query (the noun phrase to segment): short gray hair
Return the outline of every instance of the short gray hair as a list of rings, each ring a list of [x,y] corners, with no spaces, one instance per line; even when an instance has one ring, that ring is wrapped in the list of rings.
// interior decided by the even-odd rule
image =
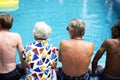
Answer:
[[[77,18],[71,20],[69,25],[68,28],[69,31],[73,30],[75,35],[78,36],[83,36],[85,32],[85,23],[81,20]]]
[[[34,37],[35,35],[37,38],[46,39],[50,36],[52,28],[51,30],[51,27],[44,22],[36,22],[35,26],[33,30]]]

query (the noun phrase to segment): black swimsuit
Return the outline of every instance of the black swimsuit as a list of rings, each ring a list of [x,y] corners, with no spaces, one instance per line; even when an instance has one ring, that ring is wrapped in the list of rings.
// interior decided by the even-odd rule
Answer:
[[[0,80],[18,80],[22,77],[23,73],[23,69],[19,66],[22,66],[20,65],[21,64],[17,65],[16,69],[15,69],[12,71],[8,73],[0,73]]]
[[[68,76],[63,72],[61,68],[57,69],[59,70],[56,70],[57,75],[57,79],[60,80],[90,80],[90,70],[88,70],[85,74],[78,77],[72,76]]]

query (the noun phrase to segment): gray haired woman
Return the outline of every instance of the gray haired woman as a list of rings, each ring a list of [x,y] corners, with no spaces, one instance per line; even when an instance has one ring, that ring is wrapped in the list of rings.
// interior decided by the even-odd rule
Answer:
[[[36,41],[33,43],[26,45],[25,49],[24,47],[23,55],[23,59],[24,57],[27,64],[28,68],[27,66],[27,74],[26,79],[29,80],[45,80],[43,79],[48,80],[57,80],[56,78],[56,74],[54,69],[56,68],[56,64],[58,57],[58,49],[54,46],[50,44],[47,44],[49,43],[45,40],[50,36],[51,32],[51,27],[49,26],[44,22],[37,22],[35,25],[34,29],[33,30],[34,37]]]

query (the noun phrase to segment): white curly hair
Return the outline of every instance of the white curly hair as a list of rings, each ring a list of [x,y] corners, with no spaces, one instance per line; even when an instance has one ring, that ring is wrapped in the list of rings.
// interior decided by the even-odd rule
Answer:
[[[36,22],[35,26],[32,32],[33,32],[34,36],[38,37],[36,38],[47,39],[50,35],[52,30],[51,27],[44,22]]]

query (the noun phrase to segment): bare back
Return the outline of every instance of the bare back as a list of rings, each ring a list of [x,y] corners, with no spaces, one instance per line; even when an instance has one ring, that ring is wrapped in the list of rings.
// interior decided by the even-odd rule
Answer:
[[[93,43],[89,42],[86,42],[82,40],[77,40],[71,39],[73,40],[66,41],[62,41],[60,44],[60,50],[61,54],[60,59],[62,63],[62,68],[65,74],[69,75],[70,76],[79,76],[85,74],[88,69],[92,55],[94,48],[94,47]]]
[[[21,42],[22,44],[21,40],[20,35],[16,33],[12,33],[7,31],[0,31],[0,73],[7,73],[11,71],[16,68],[16,49],[17,47],[19,52],[20,51],[22,50],[22,46]]]
[[[116,77],[120,77],[120,71],[119,73],[120,69],[120,39],[110,39],[106,41],[105,45],[107,52],[106,60],[106,64],[104,72],[112,76]],[[108,46],[110,47],[107,47]]]

